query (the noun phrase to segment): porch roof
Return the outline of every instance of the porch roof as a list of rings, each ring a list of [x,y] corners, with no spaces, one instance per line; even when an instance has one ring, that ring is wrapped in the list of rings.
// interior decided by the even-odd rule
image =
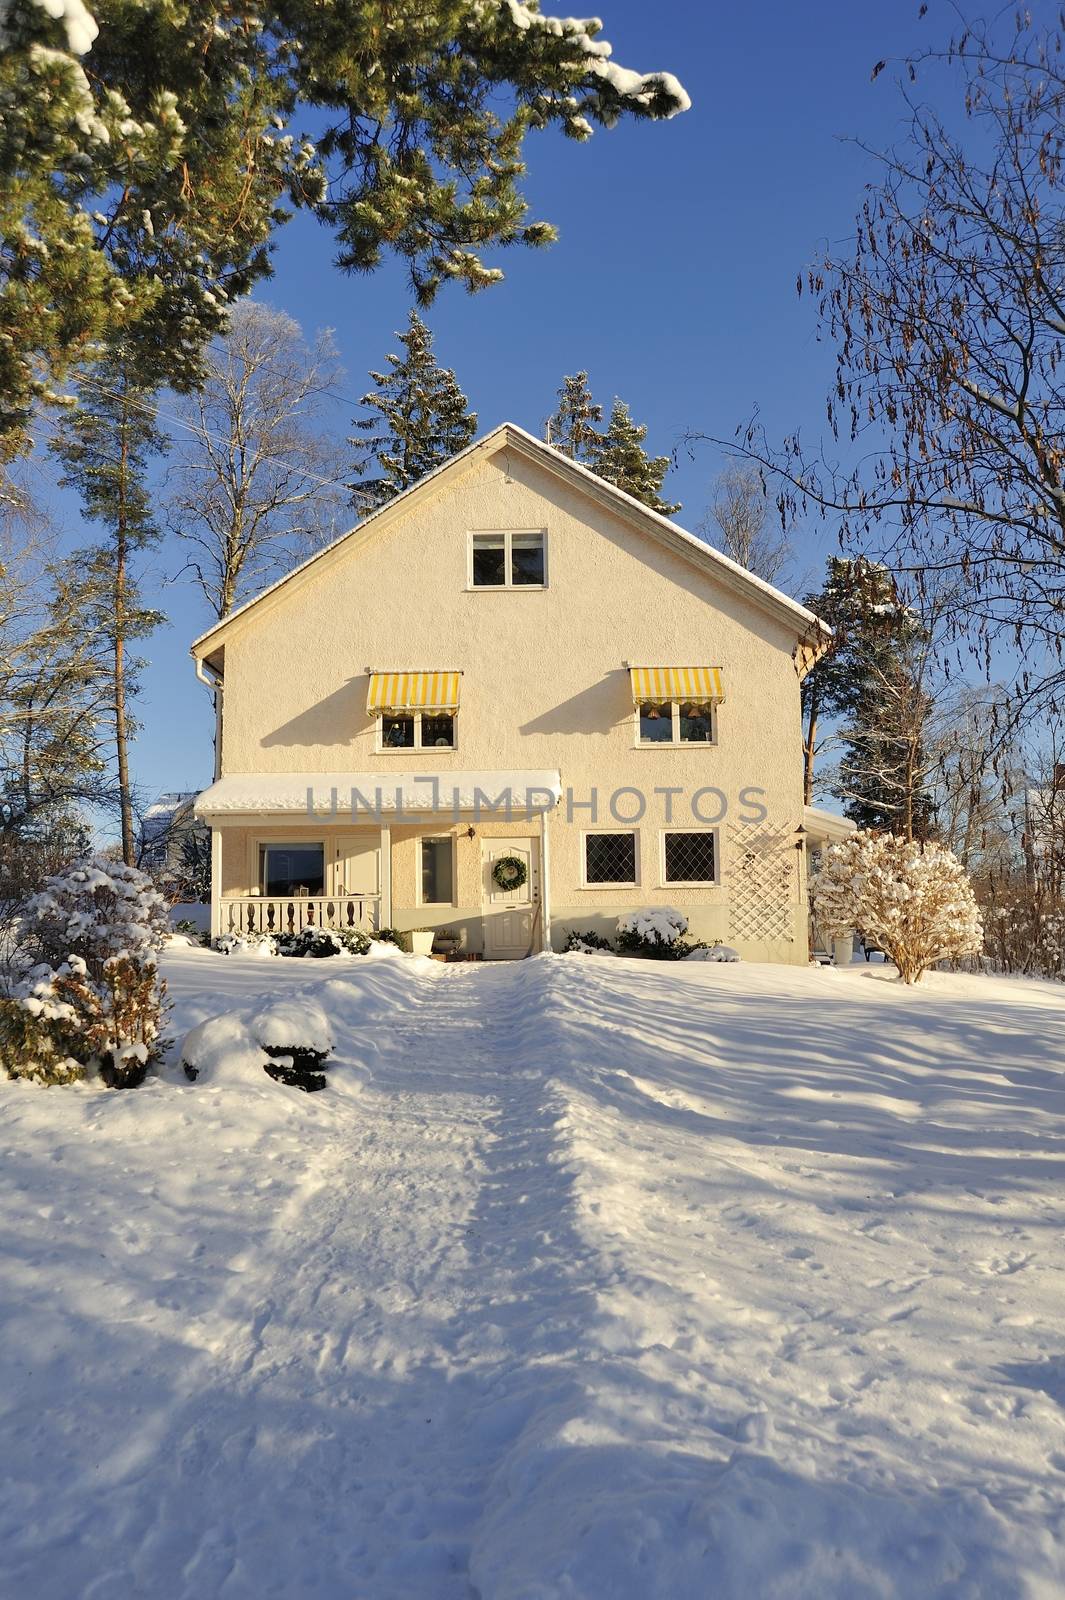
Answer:
[[[553,810],[562,794],[559,770],[424,771],[410,775],[381,772],[295,773],[284,772],[231,774],[220,778],[196,798],[195,815],[206,818],[254,814],[327,821],[335,814],[338,823],[387,815],[393,820],[410,817],[472,812],[505,818],[508,810],[527,814]]]

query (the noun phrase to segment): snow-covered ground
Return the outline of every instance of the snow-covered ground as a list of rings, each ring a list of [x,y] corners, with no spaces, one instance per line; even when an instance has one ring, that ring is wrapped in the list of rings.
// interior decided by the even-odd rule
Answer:
[[[408,960],[261,961],[172,948],[166,958],[178,1033],[218,1011],[307,992],[334,1018],[339,1043],[326,1092],[307,1096],[256,1073],[186,1083],[175,1070],[132,1093],[0,1084],[0,1217],[4,1232],[0,1342],[0,1594],[39,1600],[627,1600],[1059,1600],[1065,1592],[1065,1077],[1065,990],[1048,984],[937,975],[904,990],[880,967],[832,971],[564,957],[480,969]]]

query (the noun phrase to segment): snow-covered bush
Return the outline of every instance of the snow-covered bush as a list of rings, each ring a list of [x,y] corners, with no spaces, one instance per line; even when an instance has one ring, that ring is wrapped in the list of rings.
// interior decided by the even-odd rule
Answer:
[[[95,1068],[110,1087],[132,1087],[142,1081],[150,1063],[162,1054],[161,1025],[166,987],[157,976],[156,956],[170,934],[167,906],[143,873],[119,863],[98,858],[77,862],[46,880],[44,888],[26,902],[23,939],[34,963],[4,1004],[4,1063],[11,1076],[35,1076],[45,1081],[69,1081]],[[15,1041],[21,1033],[21,1057]]]
[[[118,955],[137,961],[153,961],[170,934],[168,906],[144,873],[120,863],[97,857],[77,862],[45,881],[44,888],[26,903],[26,927],[28,939],[39,960],[58,967],[71,956],[81,957],[92,979],[102,978],[106,962]]]
[[[609,940],[591,930],[583,932],[576,930],[570,930],[563,950],[567,953],[593,954],[604,953],[612,953],[613,947]]]
[[[981,907],[984,926],[985,953],[995,970],[1061,978],[1065,973],[1065,901],[1036,886],[997,886],[985,886]]]
[[[78,1056],[82,1041],[79,1016],[70,1000],[63,995],[57,985],[73,971],[66,963],[57,973],[46,967],[39,967],[17,984],[12,995],[0,1000],[0,1065],[10,1078],[26,1078],[48,1085],[72,1083],[86,1077],[86,1065]],[[84,965],[74,958],[80,970]]]
[[[973,890],[965,871],[953,853],[936,844],[909,841],[887,834],[859,832],[825,850],[812,891],[813,914],[820,927],[831,938],[855,931],[876,944],[897,967],[901,979],[908,984],[918,981],[926,969],[939,959],[958,958],[981,951],[983,930]]]
[[[282,956],[324,958],[344,953],[363,955],[368,951],[372,942],[369,933],[360,928],[340,930],[308,926],[294,934],[280,936],[278,940],[278,951]]]
[[[278,955],[278,939],[270,934],[251,932],[238,934],[230,933],[217,936],[212,942],[212,947],[216,952],[226,955],[247,955],[266,958]]]
[[[711,945],[699,945],[689,950],[684,959],[692,961],[704,961],[726,963],[738,963],[741,959],[739,953],[735,948],[719,943]]]
[[[671,907],[655,907],[642,909],[622,915],[617,922],[617,950],[619,954],[640,956],[656,959],[682,959],[694,947],[683,939],[688,929],[688,920],[683,914]]]
[[[297,998],[274,1003],[250,1017],[245,1013],[228,1013],[209,1019],[192,1029],[181,1044],[180,1058],[186,1078],[256,1077],[261,1070],[276,1081],[313,1093],[326,1087],[326,1078],[320,1069],[333,1047],[333,1028],[321,1008],[309,1000]]]

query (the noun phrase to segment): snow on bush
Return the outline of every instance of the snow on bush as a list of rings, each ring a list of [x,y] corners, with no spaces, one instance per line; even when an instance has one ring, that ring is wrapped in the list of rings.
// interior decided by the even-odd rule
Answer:
[[[24,949],[32,964],[0,1007],[0,1057],[10,1077],[32,1077],[44,1082],[69,1082],[97,1068],[108,1087],[131,1087],[142,1081],[149,1064],[162,1054],[161,1026],[165,988],[157,976],[156,955],[170,937],[167,907],[144,874],[116,862],[98,858],[78,862],[46,880],[44,888],[25,904]]]
[[[307,999],[295,998],[277,1002],[257,1014],[250,1026],[251,1035],[267,1054],[276,1058],[288,1058],[290,1065],[298,1069],[309,1070],[318,1067],[333,1050],[333,1028],[321,1007]]]
[[[580,932],[576,930],[570,930],[564,948],[564,953],[595,954],[613,954],[613,948],[609,941],[593,931]]]
[[[217,936],[212,942],[212,947],[216,952],[226,955],[244,955],[266,958],[278,955],[278,942],[272,935],[251,932],[243,934],[225,934]]]
[[[656,958],[678,959],[686,955],[691,947],[683,940],[688,928],[688,920],[683,914],[671,907],[642,908],[622,916],[617,921],[617,949],[619,953]]]
[[[741,960],[739,952],[732,947],[722,944],[717,944],[710,946],[699,946],[691,950],[683,958],[690,961],[703,961],[727,963],[735,963]]]
[[[192,1082],[201,1078],[257,1078],[262,1071],[277,1081],[311,1092],[325,1088],[326,1079],[319,1069],[333,1048],[333,1029],[323,1009],[313,1001],[299,996],[274,1003],[252,1015],[234,1012],[211,1018],[191,1030],[182,1043],[180,1057],[184,1073]]]
[[[338,930],[309,926],[294,934],[280,936],[277,942],[279,952],[282,956],[324,958],[346,953],[364,956],[369,950],[372,942],[369,934],[361,928]]]
[[[75,954],[85,962],[91,978],[101,978],[106,961],[121,955],[137,961],[153,960],[170,935],[169,908],[146,875],[136,869],[99,857],[75,863],[46,881],[43,889],[26,903],[27,934],[40,960],[58,964]]]
[[[812,889],[813,913],[826,935],[837,938],[854,930],[878,946],[897,967],[904,983],[915,983],[934,961],[977,953],[982,949],[983,932],[980,915],[971,884],[955,855],[939,845],[906,840],[887,834],[859,832],[827,849]]]

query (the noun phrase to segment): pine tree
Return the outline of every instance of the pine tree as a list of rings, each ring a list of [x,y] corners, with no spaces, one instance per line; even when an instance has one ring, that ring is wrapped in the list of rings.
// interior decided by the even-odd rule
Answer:
[[[593,401],[588,384],[588,373],[583,370],[573,375],[566,376],[558,393],[558,407],[547,422],[547,437],[550,444],[571,459],[588,463],[602,437],[595,425],[603,420],[603,407]]]
[[[642,446],[648,430],[634,421],[625,402],[615,399],[608,427],[590,446],[588,464],[597,474],[663,515],[672,516],[681,509],[680,503],[670,503],[662,499],[659,492],[671,464],[668,456],[649,457]]]
[[[468,410],[468,401],[451,370],[440,367],[433,355],[432,334],[415,310],[411,310],[408,331],[397,334],[405,353],[387,355],[388,372],[370,371],[376,388],[364,395],[360,403],[374,414],[355,420],[355,426],[369,437],[351,439],[361,481],[352,485],[352,503],[362,516],[382,505],[465,447],[476,433],[477,414]],[[375,462],[378,469],[374,477],[365,476]]]
[[[49,394],[95,339],[123,338],[151,360],[152,383],[195,384],[199,353],[224,324],[226,308],[271,271],[269,240],[296,207],[309,210],[335,233],[341,271],[371,271],[388,249],[406,259],[420,304],[448,279],[476,291],[503,276],[479,254],[494,244],[547,245],[556,235],[550,224],[530,219],[522,188],[526,134],[551,124],[577,142],[625,117],[656,121],[687,109],[687,95],[668,72],[642,74],[617,65],[596,21],[544,16],[534,0],[461,0],[398,7],[393,0],[338,0],[327,6],[295,0],[230,11],[206,0],[148,8],[135,0],[67,0],[47,4],[16,0],[0,9],[0,449],[15,447],[36,399]],[[288,131],[300,123],[318,129],[317,145]]]
[[[128,656],[128,644],[149,634],[163,619],[160,613],[143,606],[134,569],[135,560],[157,544],[161,536],[153,517],[146,477],[149,456],[162,449],[166,441],[155,425],[151,393],[126,364],[111,359],[95,368],[83,384],[80,403],[58,429],[53,448],[66,468],[62,483],[79,491],[87,518],[106,527],[106,542],[79,553],[80,578],[71,599],[81,612],[87,634],[107,642],[110,670],[110,718],[113,732],[124,863],[133,867],[136,857],[132,786],[129,769],[129,745],[135,732],[128,709],[136,688],[138,661]]]

